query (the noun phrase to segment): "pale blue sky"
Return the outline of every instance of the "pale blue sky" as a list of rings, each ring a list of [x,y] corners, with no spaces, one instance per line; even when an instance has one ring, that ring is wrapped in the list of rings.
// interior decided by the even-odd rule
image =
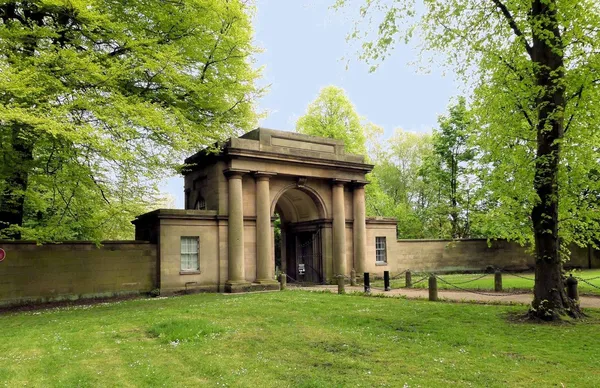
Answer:
[[[257,57],[257,65],[265,65],[264,77],[259,83],[272,86],[267,95],[258,102],[259,109],[270,114],[260,122],[260,126],[284,130],[294,130],[296,119],[303,114],[309,102],[315,98],[323,86],[334,85],[344,88],[360,114],[370,121],[384,128],[386,136],[390,136],[397,127],[412,131],[427,131],[436,125],[437,116],[444,112],[451,98],[460,93],[452,75],[443,76],[441,69],[433,67],[428,74],[418,73],[415,66],[408,64],[416,59],[417,51],[404,45],[398,46],[391,57],[386,60],[375,73],[369,73],[366,65],[352,60],[348,71],[343,57],[353,57],[354,51],[344,38],[352,26],[349,11],[344,14],[328,9],[333,0],[258,0],[255,24],[255,43],[265,51]],[[162,185],[162,189],[175,198],[175,207],[183,208],[183,178],[171,178]]]

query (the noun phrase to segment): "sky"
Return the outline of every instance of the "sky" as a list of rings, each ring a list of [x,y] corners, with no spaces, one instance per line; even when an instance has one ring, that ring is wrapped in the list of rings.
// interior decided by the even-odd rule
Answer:
[[[266,112],[267,116],[259,122],[259,126],[274,129],[293,131],[297,119],[304,114],[308,104],[316,98],[321,88],[332,84],[345,89],[357,112],[367,120],[384,128],[385,136],[389,138],[398,127],[408,131],[425,132],[436,126],[438,116],[444,113],[451,99],[459,94],[459,88],[454,76],[436,67],[430,68],[427,73],[419,72],[414,64],[418,53],[414,46],[398,45],[391,56],[384,61],[374,73],[369,73],[367,65],[356,60],[356,48],[346,41],[346,36],[352,27],[353,8],[340,13],[329,8],[334,0],[257,0],[257,13],[254,21],[255,31],[255,44],[265,51],[256,57],[257,66],[264,66],[263,78],[258,83],[263,86],[270,85],[268,92],[257,104],[259,111]],[[176,208],[183,208],[183,178],[175,177],[167,180],[161,185],[161,189],[172,197]],[[344,58],[350,58],[348,69],[347,62]]]

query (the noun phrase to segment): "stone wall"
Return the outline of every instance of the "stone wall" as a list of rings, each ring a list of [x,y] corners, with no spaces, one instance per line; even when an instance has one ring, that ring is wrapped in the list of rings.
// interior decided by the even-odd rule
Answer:
[[[448,271],[478,271],[490,266],[510,270],[522,270],[533,268],[534,262],[532,255],[528,253],[526,249],[518,244],[505,241],[492,241],[489,245],[486,239],[467,239],[458,241],[446,240],[397,240],[398,264],[401,269]]]
[[[396,240],[396,227],[394,220],[369,218],[367,222],[367,243],[365,271],[382,277],[384,271],[389,271],[393,274],[409,269],[416,271],[438,271],[442,272],[461,271],[484,271],[488,266],[510,270],[526,270],[534,268],[534,261],[533,257],[526,247],[522,247],[518,243],[501,240],[490,241],[489,245],[487,239],[439,240]],[[565,268],[600,268],[600,251],[574,245],[570,247],[571,259],[565,264]],[[375,262],[375,237],[386,237],[388,262],[384,266]]]
[[[466,239],[457,241],[447,240],[397,240],[395,251],[397,266],[396,270],[401,271],[408,268],[416,270],[457,271],[480,271],[489,266],[510,270],[525,270],[534,268],[535,263],[533,257],[526,247],[523,247],[516,243],[502,240],[495,240],[488,243],[487,239]],[[571,246],[571,260],[564,264],[566,268],[600,268],[600,252],[583,248]]]
[[[154,220],[138,230],[140,238],[152,241],[106,241],[99,247],[89,242],[70,242],[41,245],[25,242],[0,242],[0,247],[7,251],[6,259],[0,263],[0,306],[145,293],[157,288],[166,294],[191,291],[222,291],[227,277],[227,221],[213,211],[172,210],[152,213]],[[414,271],[481,271],[490,266],[511,270],[524,270],[534,267],[533,258],[527,250],[517,244],[504,241],[493,241],[490,246],[485,239],[457,240],[396,240],[395,220],[370,218],[367,222],[367,241],[365,271],[380,277],[386,270],[394,274],[410,269]],[[180,236],[198,236],[200,243],[200,270],[193,273],[180,273]],[[255,256],[256,250],[256,237],[255,221],[249,218],[245,222],[245,249],[246,281],[253,282],[256,276]],[[571,250],[571,260],[565,266],[583,268],[600,268],[600,251],[573,246]],[[331,258],[331,227],[325,227],[323,231],[324,257],[324,274],[326,278],[333,273]],[[385,237],[387,242],[387,263],[375,263],[375,243],[376,237]],[[347,249],[346,256],[348,273],[353,266],[352,223],[346,222]]]
[[[6,251],[6,259],[0,263],[0,306],[14,305],[85,298],[107,297],[148,292],[157,287],[157,259],[156,244],[134,241],[106,241],[99,247],[90,242],[67,242],[59,244],[37,245],[31,242],[0,242],[0,247]]]

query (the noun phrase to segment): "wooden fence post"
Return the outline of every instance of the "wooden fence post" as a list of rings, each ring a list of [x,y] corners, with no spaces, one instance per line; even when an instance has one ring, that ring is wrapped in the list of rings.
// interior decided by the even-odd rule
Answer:
[[[438,295],[437,278],[432,273],[429,278],[429,300],[432,301],[437,301],[438,299]]]

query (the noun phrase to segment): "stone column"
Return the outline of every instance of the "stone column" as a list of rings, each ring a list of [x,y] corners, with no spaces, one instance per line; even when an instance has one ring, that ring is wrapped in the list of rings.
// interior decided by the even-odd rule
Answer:
[[[265,284],[273,284],[278,283],[273,279],[272,272],[272,268],[274,264],[272,260],[272,248],[274,240],[272,235],[270,207],[270,191],[269,178],[275,174],[262,172],[255,172],[256,184],[256,244],[257,248],[256,259],[256,283]]]
[[[243,209],[242,178],[243,174],[247,171],[229,169],[224,172],[228,178],[228,208],[228,270],[228,280],[225,285],[225,292],[234,292],[248,283],[245,278],[244,247],[244,232]]]
[[[366,220],[365,197],[365,191],[364,186],[367,182],[354,182],[353,199],[353,213],[354,217],[353,228],[354,267],[357,273],[362,275],[365,271],[366,245]]]
[[[346,275],[346,251],[345,228],[345,212],[344,189],[344,181],[334,180],[332,189],[333,227],[333,261],[334,275]]]

